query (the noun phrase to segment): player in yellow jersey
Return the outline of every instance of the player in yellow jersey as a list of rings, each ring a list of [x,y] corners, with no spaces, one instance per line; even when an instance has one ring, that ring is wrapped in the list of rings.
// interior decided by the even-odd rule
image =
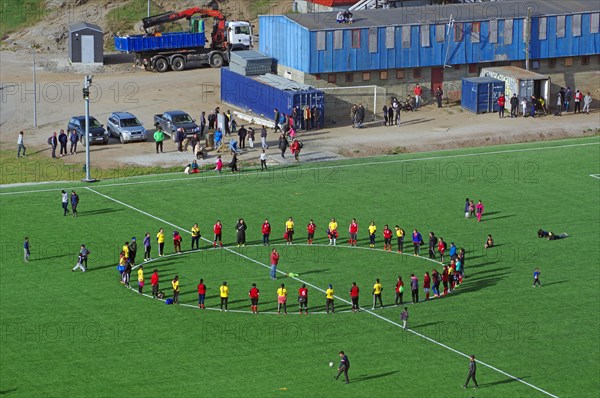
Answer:
[[[283,308],[285,316],[286,314],[287,316],[287,294],[288,294],[287,290],[284,285],[283,282],[277,290],[278,305],[277,314],[279,315],[282,308]]]
[[[376,279],[376,281],[373,287],[373,305],[372,309],[374,310],[375,309],[377,300],[379,301],[381,309],[383,307],[381,295],[383,288],[381,284],[379,279]]]
[[[228,288],[227,283],[225,280],[222,285],[221,285],[219,289],[220,291],[220,299],[221,303],[220,304],[220,310],[223,311],[223,306],[226,313],[228,309],[228,308],[229,286]]]
[[[334,290],[332,286],[332,284],[329,284],[327,289],[325,293],[326,295],[326,310],[328,315],[330,311],[331,308],[331,312],[333,315],[334,311]]]
[[[201,236],[199,227],[197,223],[195,223],[191,229],[191,250],[194,250],[194,245],[198,250],[199,248],[199,240]]]
[[[374,248],[375,246],[375,240],[377,228],[374,221],[371,221],[370,226],[369,224],[368,228],[370,243],[370,248]]]
[[[288,217],[290,218],[286,221],[285,226],[286,240],[289,245],[293,244],[294,225],[294,221],[292,217]]]
[[[337,228],[338,230],[338,224],[335,219],[333,217],[328,225],[328,227],[329,245],[336,245],[336,243],[338,235]]]
[[[163,257],[164,251],[165,236],[164,229],[162,228],[160,228],[159,231],[156,236],[158,245],[159,245],[158,255]]]
[[[143,293],[144,281],[144,274],[143,267],[144,266],[140,265],[137,272],[138,276],[138,291],[141,295]]]

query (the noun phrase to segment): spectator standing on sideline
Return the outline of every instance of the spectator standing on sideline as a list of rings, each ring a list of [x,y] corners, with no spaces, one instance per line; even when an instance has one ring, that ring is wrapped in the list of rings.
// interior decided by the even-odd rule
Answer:
[[[254,148],[255,134],[255,130],[251,127],[249,127],[247,133],[249,146],[252,150]]]
[[[261,140],[261,145],[262,149],[268,149],[267,140],[266,142],[267,136],[267,131],[265,126],[263,125],[261,128],[260,136]]]
[[[179,302],[179,296],[180,284],[178,275],[175,275],[174,279],[172,280],[173,298],[173,304],[178,304]]]
[[[57,158],[56,153],[56,149],[58,145],[58,141],[57,134],[55,131],[52,136],[48,139],[48,143],[51,147],[51,150],[52,158]]]
[[[143,242],[144,248],[144,261],[147,261],[151,259],[151,242],[150,233],[146,232]]]
[[[298,291],[299,311],[300,316],[303,312],[304,309],[306,315],[308,315],[308,289],[307,289],[305,284],[303,283],[299,289]]]
[[[353,281],[350,291],[349,291],[351,299],[352,305],[352,311],[355,312],[359,312],[360,308],[359,307],[359,291],[360,291],[355,281],[354,283]]]
[[[280,256],[276,249],[273,249],[270,256],[270,262],[271,266],[270,271],[270,276],[273,280],[277,279],[276,276],[278,261],[279,263]]]
[[[264,148],[262,151],[259,157],[261,167],[261,171],[268,170],[266,162],[267,158],[267,156]]]
[[[468,372],[468,376],[466,382],[463,386],[463,388],[467,389],[470,380],[472,379],[475,385],[475,388],[478,388],[478,384],[476,380],[476,368],[475,355],[471,355],[470,358],[469,368]]]
[[[414,110],[416,110],[419,108],[420,108],[422,100],[421,99],[422,93],[422,89],[420,85],[421,84],[417,84],[414,89],[413,92],[415,96],[415,105]]]
[[[198,298],[198,307],[201,309],[205,309],[205,305],[206,287],[202,278],[201,278],[198,285],[197,284]]]
[[[384,119],[383,125],[386,126],[387,126],[388,122],[388,108],[386,104],[384,104],[382,110],[383,115]]]
[[[580,113],[581,111],[581,103],[583,99],[583,93],[579,90],[577,89],[574,96],[574,113]]]
[[[410,279],[412,295],[412,303],[418,303],[419,299],[418,298],[418,291],[419,287],[418,282],[418,278],[413,274],[411,274],[411,279]]]
[[[22,131],[20,131],[18,136],[17,143],[17,148],[18,152],[17,154],[17,158],[19,158],[21,157],[21,150],[23,154],[22,155],[24,157],[26,157],[25,152],[26,154],[26,148],[24,144],[24,132]]]
[[[63,212],[63,216],[66,216],[69,212],[68,208],[69,202],[69,194],[64,190],[61,191],[62,199],[62,204]]]
[[[271,230],[271,226],[268,220],[269,219],[265,219],[261,227],[261,231],[263,236],[263,244],[264,246],[269,245],[269,241]]]
[[[278,305],[277,310],[277,314],[279,315],[282,308],[283,308],[285,316],[286,314],[287,316],[287,290],[284,285],[283,282],[280,286],[277,291]]]
[[[159,290],[159,279],[158,270],[156,269],[155,268],[151,277],[152,296],[155,300],[157,298]]]
[[[517,96],[516,93],[514,93],[510,100],[511,111],[510,116],[511,118],[515,118],[518,117],[518,109],[519,101]]]
[[[572,92],[570,87],[567,87],[567,90],[565,91],[564,98],[564,111],[568,113],[570,110],[570,104],[572,100]]]
[[[137,252],[137,242],[135,237],[132,237],[131,241],[128,246],[129,258],[132,265],[135,265],[135,260]]]
[[[74,190],[71,193],[70,199],[73,216],[74,217],[78,217],[77,206],[78,208],[79,201],[79,197]]]
[[[331,313],[334,314],[334,290],[332,286],[332,284],[329,284],[327,289],[326,290],[325,295],[326,293],[326,313],[329,314],[331,309]]]
[[[241,125],[237,132],[239,140],[239,148],[241,149],[245,149],[246,138],[247,134],[247,129],[243,126],[245,125]]]
[[[24,253],[24,262],[29,262],[30,252],[30,245],[29,238],[25,236],[23,245]]]
[[[390,107],[389,105],[387,112],[388,110],[388,122],[389,126],[393,125],[393,114],[394,112],[393,103],[390,103]]]
[[[156,236],[157,242],[159,247],[158,250],[158,256],[160,257],[164,255],[165,234],[163,228],[160,228]]]
[[[402,322],[403,326],[402,325],[403,329],[406,329],[409,316],[408,309],[407,307],[404,307],[404,309],[401,313],[400,318]]]
[[[256,287],[256,283],[252,283],[252,287],[249,291],[249,295],[251,302],[251,310],[253,314],[258,314],[258,302],[260,293],[258,288]]]
[[[484,207],[481,201],[480,199],[475,207],[476,209],[476,214],[478,222],[482,221],[481,220],[482,215],[484,211]]]
[[[79,139],[79,137],[76,131],[77,130],[71,130],[69,135],[70,147],[70,155],[77,154],[77,146]]]
[[[527,113],[527,98],[525,97],[523,97],[520,102],[520,104],[522,109],[522,113],[523,117],[526,117]]]
[[[403,303],[403,302],[404,283],[401,276],[398,276],[396,285],[395,290],[395,304],[396,306],[404,304]]]
[[[382,307],[383,309],[382,299],[381,295],[383,288],[380,282],[379,278],[377,278],[375,283],[373,287],[373,304],[372,309],[374,310],[376,307],[376,302],[379,301],[381,309]]]
[[[500,118],[504,118],[505,102],[506,99],[505,98],[504,93],[501,93],[497,100],[497,103],[499,107],[499,116]]]
[[[138,276],[138,290],[139,294],[142,294],[143,292],[144,282],[144,278],[143,265],[140,265],[137,272]]]
[[[179,152],[183,152],[183,142],[186,138],[185,130],[182,128],[178,128],[175,135],[177,144],[177,151]]]
[[[435,94],[437,102],[437,106],[438,108],[442,108],[443,92],[442,88],[439,86],[438,86],[435,92]]]
[[[540,272],[539,268],[535,268],[533,275],[533,279],[534,278],[532,287],[536,287],[536,285],[540,287],[541,287],[540,276],[541,272]]]
[[[583,112],[584,112],[587,114],[589,114],[590,106],[592,102],[592,97],[589,91],[587,93],[583,99],[584,104],[583,108]]]
[[[214,130],[215,126],[216,116],[214,112],[211,112],[208,116],[208,130]]]
[[[348,373],[350,365],[349,358],[345,355],[344,351],[339,351],[339,355],[341,359],[340,364],[338,368],[338,372],[336,376],[335,375],[335,380],[338,380],[340,375],[344,373],[346,384],[349,384],[349,380]]]
[[[200,132],[199,136],[201,137],[204,133],[204,132],[206,125],[206,118],[204,110],[202,113],[201,111],[200,122]]]
[[[60,144],[60,155],[61,157],[67,155],[67,149],[68,137],[64,131],[65,130],[61,130],[59,136],[58,135],[58,140]]]
[[[153,137],[155,141],[156,149],[156,153],[158,154],[160,149],[160,153],[163,153],[163,149],[164,133],[161,126],[159,124],[153,136]]]

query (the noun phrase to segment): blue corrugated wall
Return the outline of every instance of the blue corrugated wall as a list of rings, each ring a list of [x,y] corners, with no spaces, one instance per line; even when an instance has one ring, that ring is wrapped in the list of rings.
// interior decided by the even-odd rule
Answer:
[[[284,16],[263,16],[260,21],[260,51],[273,57],[281,64],[308,73],[348,72],[387,69],[435,66],[500,61],[525,60],[525,45],[523,39],[523,19],[514,19],[512,44],[505,44],[504,31],[505,20],[498,20],[498,43],[489,44],[489,23],[483,20],[480,25],[480,42],[471,42],[471,23],[463,23],[463,41],[454,42],[454,33],[450,33],[449,42],[436,42],[435,25],[428,25],[430,47],[420,47],[420,30],[423,26],[411,25],[411,48],[402,48],[402,27],[395,28],[395,49],[385,49],[385,27],[378,27],[378,51],[370,54],[368,43],[368,29],[364,28],[360,29],[360,48],[352,48],[351,36],[352,29],[343,30],[343,49],[333,49],[333,31],[326,31],[326,48],[323,52],[316,49],[317,31],[309,31]],[[600,33],[590,33],[591,18],[588,12],[582,15],[581,37],[572,37],[572,15],[566,16],[565,37],[561,38],[556,37],[556,16],[547,16],[547,38],[539,41],[539,19],[534,17],[532,21],[530,55],[531,59],[537,59],[600,54]]]

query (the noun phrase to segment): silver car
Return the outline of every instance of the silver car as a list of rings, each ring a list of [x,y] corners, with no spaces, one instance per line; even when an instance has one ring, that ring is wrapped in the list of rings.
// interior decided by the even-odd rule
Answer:
[[[128,112],[114,112],[108,117],[107,130],[109,135],[119,139],[121,143],[124,143],[136,141],[147,141],[147,132],[142,123],[132,114]]]

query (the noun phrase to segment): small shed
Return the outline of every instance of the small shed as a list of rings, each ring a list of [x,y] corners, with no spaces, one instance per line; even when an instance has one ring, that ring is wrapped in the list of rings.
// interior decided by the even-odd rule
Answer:
[[[69,59],[74,63],[82,63],[86,64],[93,63],[103,63],[103,30],[97,25],[85,22],[79,22],[69,26]]]
[[[498,97],[505,92],[505,82],[499,79],[488,77],[478,77],[474,78],[462,78],[461,107],[477,114],[497,112],[499,109],[497,102]]]

